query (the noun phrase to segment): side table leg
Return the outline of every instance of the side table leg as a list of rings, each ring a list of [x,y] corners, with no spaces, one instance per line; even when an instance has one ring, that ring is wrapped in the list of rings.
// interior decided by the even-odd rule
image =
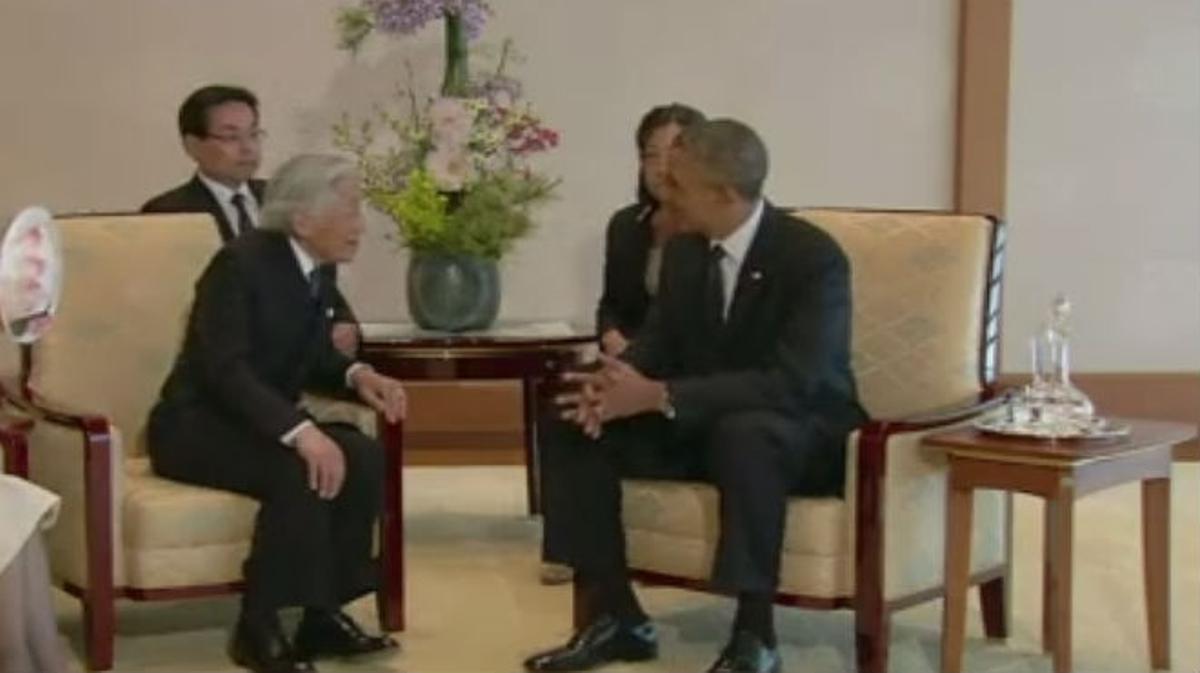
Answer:
[[[950,483],[947,492],[947,515],[945,553],[942,658],[942,673],[956,673],[961,672],[965,634],[966,596],[968,590],[971,549],[971,536],[973,513],[973,491],[968,488],[961,488],[955,484],[952,463]]]
[[[1051,611],[1049,620],[1052,637],[1051,649],[1055,673],[1069,673],[1072,669],[1072,586],[1074,490],[1071,486],[1063,484],[1057,495],[1048,501],[1050,524],[1048,553],[1049,561],[1049,591]]]
[[[537,378],[525,377],[522,381],[524,423],[523,424],[527,496],[527,508],[530,515],[541,514],[541,496],[540,487],[541,471],[538,441],[538,411],[541,380]]]
[[[381,590],[377,592],[377,604],[382,630],[390,632],[405,630],[405,578],[403,496],[403,421],[390,425],[380,416],[378,422],[386,457],[385,464],[387,472],[384,479],[384,502],[380,518],[381,522],[380,555]]]
[[[1156,669],[1170,669],[1170,480],[1166,478],[1146,480],[1142,482],[1142,508],[1143,552],[1148,628],[1151,665]]]

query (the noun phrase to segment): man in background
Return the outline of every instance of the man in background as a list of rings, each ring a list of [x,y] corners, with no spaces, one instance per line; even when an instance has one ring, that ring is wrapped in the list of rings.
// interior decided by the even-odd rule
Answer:
[[[208,213],[214,218],[223,241],[227,242],[259,226],[265,181],[253,177],[261,164],[261,148],[267,132],[260,127],[257,96],[245,88],[222,85],[209,85],[196,90],[185,99],[178,112],[178,127],[183,148],[196,165],[196,172],[189,181],[149,200],[140,208],[143,213]],[[331,266],[324,270],[328,287],[332,288],[332,339],[336,348],[351,358],[356,354],[360,333],[356,318],[336,284],[336,267]]]

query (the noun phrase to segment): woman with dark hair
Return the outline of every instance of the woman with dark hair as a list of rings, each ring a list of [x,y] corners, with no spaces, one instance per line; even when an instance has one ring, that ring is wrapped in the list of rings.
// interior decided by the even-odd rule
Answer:
[[[639,154],[637,202],[620,209],[611,218],[607,228],[603,292],[596,312],[596,328],[605,352],[613,356],[621,353],[636,335],[645,319],[652,298],[656,292],[661,252],[666,241],[679,227],[674,215],[667,209],[661,208],[668,151],[682,128],[704,120],[704,115],[690,106],[673,103],[653,108],[642,117],[636,132],[636,143]]]
[[[661,255],[665,243],[680,227],[671,210],[660,207],[663,197],[668,153],[676,137],[683,128],[705,120],[704,115],[692,107],[677,103],[653,107],[641,118],[635,137],[639,160],[637,201],[616,211],[607,225],[603,290],[596,313],[596,329],[602,349],[609,355],[618,356],[636,336],[646,318],[652,298],[656,294]],[[570,567],[546,557],[540,573],[543,584],[558,584],[570,581],[573,575]],[[542,464],[543,493],[552,478],[549,474],[554,468]],[[544,535],[557,535],[563,532],[544,531]]]

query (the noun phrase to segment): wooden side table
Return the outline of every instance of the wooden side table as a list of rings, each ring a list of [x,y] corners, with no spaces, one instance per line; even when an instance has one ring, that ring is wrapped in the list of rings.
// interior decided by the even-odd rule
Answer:
[[[529,513],[540,514],[540,470],[536,426],[539,400],[543,393],[544,384],[575,364],[581,350],[595,342],[593,331],[561,323],[522,323],[500,324],[484,331],[455,334],[423,331],[411,324],[363,323],[363,341],[360,358],[382,373],[407,381],[414,380],[430,381],[515,379],[522,382],[527,497]],[[402,452],[403,436],[402,428],[385,435],[384,441],[394,443]]]
[[[1196,437],[1197,427],[1180,423],[1114,418],[1114,422],[1130,424],[1130,436],[1114,440],[1041,440],[994,436],[968,429],[930,435],[923,442],[946,449],[950,465],[947,505],[942,671],[960,672],[962,663],[974,489],[997,489],[1032,494],[1046,499],[1045,532],[1045,572],[1043,588],[1043,649],[1052,653],[1055,673],[1062,673],[1072,670],[1071,614],[1072,582],[1073,510],[1075,499],[1096,491],[1132,481],[1141,481],[1144,568],[1151,665],[1158,669],[1170,668],[1169,625],[1169,569],[1170,481],[1173,446]]]

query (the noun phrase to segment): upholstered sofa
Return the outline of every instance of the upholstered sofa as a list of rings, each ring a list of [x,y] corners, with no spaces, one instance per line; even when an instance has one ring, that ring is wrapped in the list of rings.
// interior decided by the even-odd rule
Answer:
[[[793,498],[789,504],[778,603],[811,608],[855,610],[858,670],[878,673],[886,670],[890,612],[941,596],[947,462],[938,451],[920,445],[924,435],[970,421],[994,394],[1004,233],[1001,224],[990,217],[944,213],[822,209],[804,209],[796,214],[829,232],[843,248],[851,265],[853,308],[852,362],[862,403],[872,419],[849,438],[844,498]],[[717,541],[718,497],[714,487],[697,483],[630,480],[623,482],[623,512],[629,562],[637,577],[647,582],[704,589]],[[1006,632],[1005,584],[1009,575],[1009,504],[1005,496],[984,492],[976,495],[972,560],[973,582],[981,585],[987,634],[1000,638]],[[587,607],[576,592],[576,622],[586,619]]]
[[[181,484],[153,475],[143,445],[143,430],[149,410],[179,348],[196,278],[221,243],[209,215],[91,215],[57,218],[64,255],[64,291],[54,325],[45,338],[23,354],[22,381],[6,385],[6,395],[31,412],[36,421],[29,435],[30,477],[63,497],[59,525],[47,534],[53,573],[65,588],[83,601],[88,667],[96,671],[112,668],[116,599],[167,600],[237,591],[257,509],[254,500],[225,492]],[[380,540],[384,580],[380,594],[380,619],[389,630],[401,629],[402,588],[399,561],[399,456],[388,455],[388,499]],[[366,431],[374,433],[374,416],[358,405],[341,407],[341,420],[351,419]]]

